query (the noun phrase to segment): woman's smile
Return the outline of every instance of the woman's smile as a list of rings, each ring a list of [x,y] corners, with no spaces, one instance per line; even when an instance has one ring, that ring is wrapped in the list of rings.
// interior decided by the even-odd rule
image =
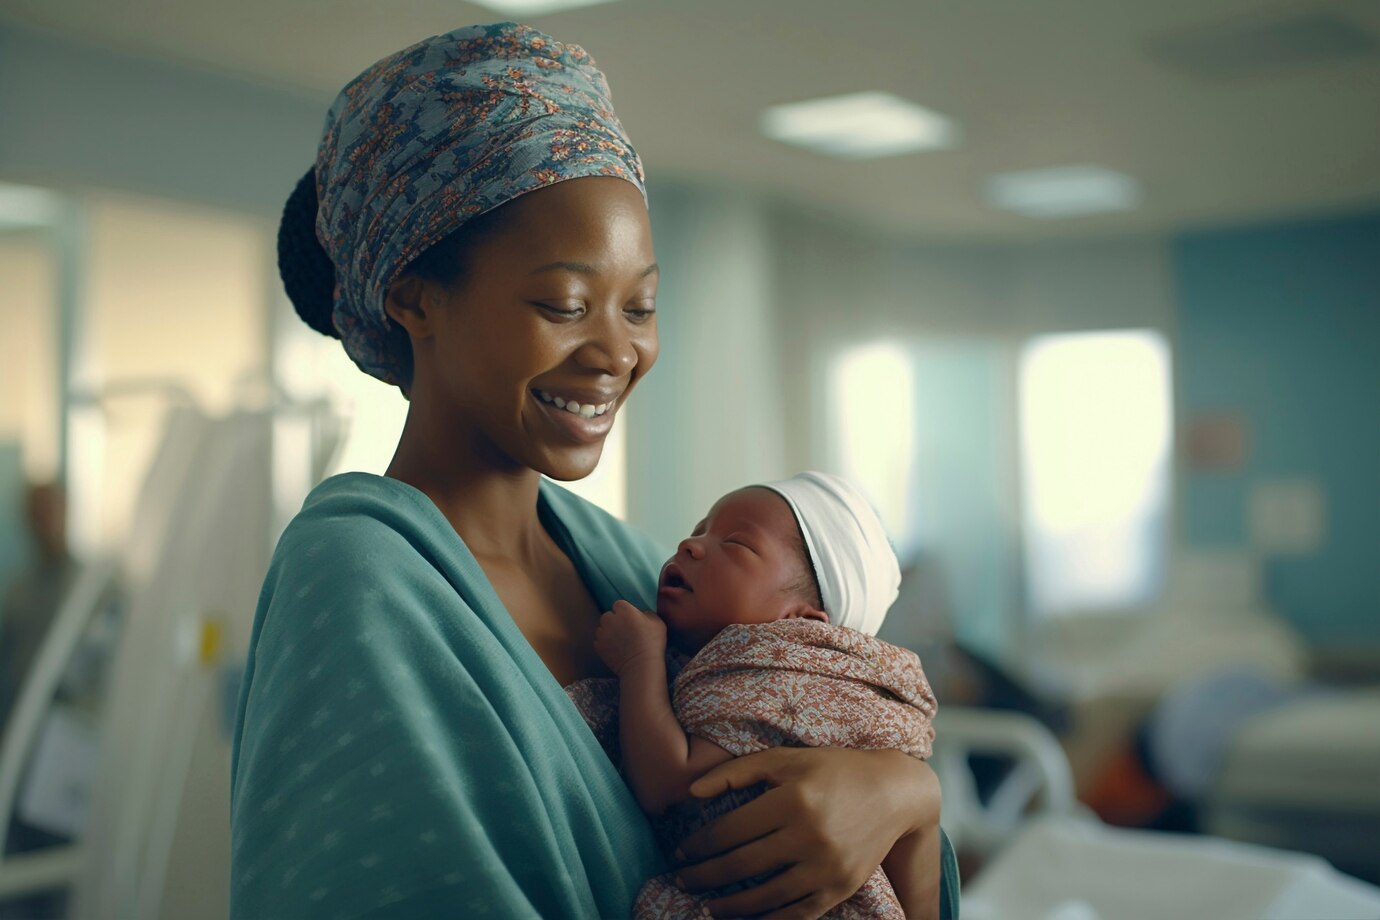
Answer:
[[[555,396],[546,391],[533,389],[529,394],[543,416],[547,418],[553,425],[578,443],[593,443],[604,439],[612,428],[618,402],[616,396],[600,403],[593,402],[593,397],[587,397],[590,401],[581,403],[578,399],[568,400],[561,396]]]
[[[572,414],[590,418],[603,415],[607,410],[612,409],[617,398],[617,395],[601,395],[567,394],[555,395],[544,389],[533,390],[544,403],[551,404]]]

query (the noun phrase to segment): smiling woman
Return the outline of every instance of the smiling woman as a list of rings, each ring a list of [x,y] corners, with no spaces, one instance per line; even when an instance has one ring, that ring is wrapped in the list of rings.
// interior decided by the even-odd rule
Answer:
[[[517,469],[536,468],[559,480],[581,479],[594,469],[619,406],[657,359],[658,349],[654,308],[657,278],[647,211],[637,187],[621,179],[587,176],[532,192],[504,206],[505,216],[498,230],[470,244],[464,263],[471,268],[449,285],[406,274],[390,287],[385,309],[411,339],[414,366],[408,424],[388,475],[417,484],[448,474],[463,443]],[[426,469],[439,459],[445,470]]]
[[[429,38],[373,65],[342,91],[330,113],[316,163],[285,210],[279,257],[288,294],[311,327],[339,338],[356,365],[409,395],[407,420],[386,476],[346,473],[318,485],[281,538],[261,595],[238,709],[232,776],[232,915],[236,917],[627,917],[639,885],[665,868],[646,819],[566,690],[582,679],[610,675],[593,646],[600,613],[622,600],[650,608],[663,552],[640,534],[551,481],[580,479],[593,471],[622,407],[659,355],[655,302],[658,279],[639,161],[613,113],[604,79],[584,52],[526,27],[500,23]],[[734,814],[694,844],[699,879],[715,887],[753,877],[763,868],[740,864],[748,844],[775,828],[774,866],[798,865],[790,885],[766,891],[775,918],[818,916],[853,893],[885,854],[938,853],[939,791],[931,770],[898,751],[818,751],[740,758],[705,779],[711,784],[769,781],[800,806],[785,828],[768,815]],[[926,857],[917,873],[938,904],[939,859]]]

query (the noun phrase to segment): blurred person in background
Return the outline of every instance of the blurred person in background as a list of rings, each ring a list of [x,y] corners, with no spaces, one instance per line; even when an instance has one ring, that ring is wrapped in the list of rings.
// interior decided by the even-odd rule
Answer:
[[[30,483],[25,495],[25,520],[31,537],[32,551],[26,566],[19,572],[6,594],[0,614],[0,739],[4,736],[23,687],[60,608],[80,569],[69,550],[66,532],[66,493],[60,482]],[[60,892],[43,892],[0,903],[0,918],[7,920],[35,920],[65,916],[67,894]],[[4,834],[6,853],[27,852],[67,841],[67,837],[33,825],[16,814]]]
[[[260,599],[239,703],[232,768],[232,916],[627,916],[640,884],[665,869],[646,818],[566,692],[579,679],[610,675],[592,647],[600,613],[621,598],[650,607],[665,552],[628,526],[549,481],[582,479],[594,470],[617,410],[657,357],[654,262],[641,166],[611,108],[606,81],[583,50],[512,23],[455,30],[386,57],[351,82],[333,105],[316,163],[291,197],[280,233],[280,269],[296,309],[314,329],[339,338],[361,369],[401,388],[410,401],[406,426],[386,476],[346,473],[318,485],[279,543]],[[733,812],[683,842],[683,856],[715,888],[794,863],[798,869],[736,897],[733,908],[776,918],[817,917],[852,894],[900,841],[938,836],[940,792],[932,769],[900,751],[776,748],[722,764],[701,781],[708,795],[767,781],[783,809]],[[916,872],[937,892],[940,864]]]
[[[25,518],[32,542],[32,552],[28,564],[17,576],[7,592],[0,618],[0,734],[7,724],[20,691],[52,622],[78,571],[77,563],[69,551],[66,535],[66,496],[62,485],[56,482],[30,484],[26,493]]]

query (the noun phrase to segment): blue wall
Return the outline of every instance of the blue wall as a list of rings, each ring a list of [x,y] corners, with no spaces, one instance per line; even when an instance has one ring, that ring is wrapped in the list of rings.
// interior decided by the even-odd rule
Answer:
[[[1246,500],[1251,484],[1260,478],[1309,477],[1320,484],[1325,494],[1327,531],[1323,545],[1313,554],[1265,560],[1265,597],[1311,641],[1318,646],[1380,645],[1380,212],[1349,217],[1188,234],[1176,239],[1173,247],[1179,307],[1178,374],[1181,420],[1205,410],[1240,412],[1249,426],[1251,447],[1243,468],[1225,473],[1183,472],[1182,515],[1185,542],[1202,548],[1246,545]]]

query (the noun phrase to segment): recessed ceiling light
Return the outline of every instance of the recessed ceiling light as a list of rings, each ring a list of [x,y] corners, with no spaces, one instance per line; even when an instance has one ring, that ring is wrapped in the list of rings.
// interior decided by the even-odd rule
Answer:
[[[613,2],[613,0],[471,0],[474,4],[502,14],[520,18],[529,17],[604,3]]]
[[[1076,165],[1062,167],[1006,173],[991,177],[987,182],[986,193],[989,202],[999,208],[1036,218],[1055,218],[1132,209],[1138,204],[1141,196],[1138,182],[1130,176],[1097,166]]]
[[[862,92],[773,107],[765,111],[761,119],[761,131],[770,138],[833,156],[847,158],[872,158],[953,146],[957,141],[957,129],[950,119],[891,94],[882,92]]]

